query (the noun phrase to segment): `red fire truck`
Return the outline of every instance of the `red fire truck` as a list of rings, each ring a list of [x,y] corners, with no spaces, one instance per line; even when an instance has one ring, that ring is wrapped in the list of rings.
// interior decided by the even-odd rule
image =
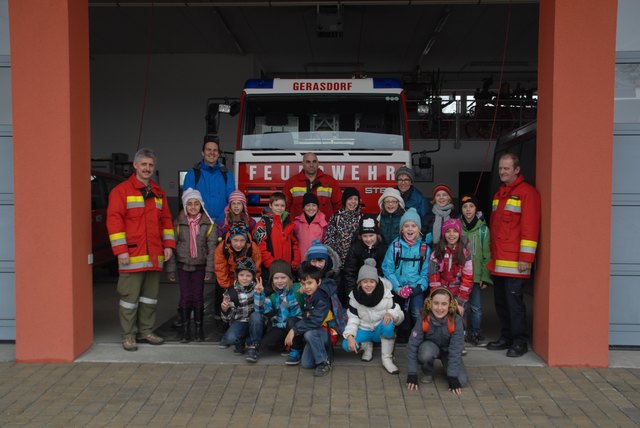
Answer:
[[[342,187],[356,187],[360,192],[364,211],[371,213],[379,211],[377,201],[385,188],[395,186],[395,170],[401,165],[410,165],[410,158],[405,94],[399,81],[390,79],[276,79],[247,80],[241,97],[235,160],[235,175],[238,188],[248,196],[250,214],[258,216],[274,191],[281,190],[285,181],[302,169],[301,160],[305,152],[317,153],[322,169],[333,176]]]

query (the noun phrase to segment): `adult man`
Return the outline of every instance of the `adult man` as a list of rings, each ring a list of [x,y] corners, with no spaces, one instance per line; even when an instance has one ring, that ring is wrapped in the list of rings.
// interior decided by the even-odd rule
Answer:
[[[169,209],[166,194],[160,186],[151,179],[155,169],[156,155],[151,149],[143,148],[135,154],[133,162],[135,173],[126,181],[115,187],[110,193],[107,214],[107,226],[112,249],[118,260],[120,274],[117,289],[120,296],[119,309],[123,348],[128,351],[137,351],[136,334],[139,340],[155,345],[160,345],[165,341],[153,333],[160,277],[164,262],[171,258],[175,244],[171,213]]]
[[[303,155],[302,161],[303,169],[297,174],[288,179],[284,185],[283,192],[285,193],[287,206],[292,218],[294,218],[302,213],[302,200],[305,193],[313,193],[318,197],[320,205],[319,208],[325,215],[328,222],[331,216],[341,208],[341,191],[335,179],[319,169],[319,164],[317,154],[310,152]]]
[[[405,204],[405,208],[415,208],[421,219],[423,224],[425,224],[425,217],[428,212],[428,205],[422,193],[414,185],[413,187],[414,175],[412,169],[406,166],[400,166],[396,172],[395,176],[397,184],[397,188],[400,192]]]
[[[487,266],[494,277],[494,296],[496,309],[501,323],[501,335],[499,339],[488,343],[487,350],[507,350],[507,357],[520,357],[528,351],[527,344],[528,335],[526,321],[526,309],[524,303],[522,290],[525,279],[530,277],[538,241],[540,222],[540,197],[538,191],[532,186],[526,183],[520,173],[519,159],[515,154],[508,153],[501,156],[498,167],[500,179],[502,183],[493,199],[490,223],[492,260]]]
[[[205,136],[202,148],[202,152],[203,160],[198,163],[189,171],[185,177],[183,185],[183,189],[192,188],[197,189],[201,194],[208,212],[218,226],[223,225],[224,215],[224,210],[228,203],[228,199],[230,195],[235,189],[235,183],[231,173],[219,160],[220,155],[219,140],[214,136]]]

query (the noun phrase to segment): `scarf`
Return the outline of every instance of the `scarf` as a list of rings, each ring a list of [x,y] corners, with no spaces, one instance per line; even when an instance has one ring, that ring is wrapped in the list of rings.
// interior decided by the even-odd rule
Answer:
[[[467,231],[471,231],[476,225],[479,220],[479,219],[476,215],[471,222],[467,222],[466,218],[463,215],[462,217],[463,223]]]
[[[453,210],[453,205],[454,204],[450,203],[441,208],[438,204],[434,204],[432,208],[432,212],[435,216],[432,232],[432,240],[433,244],[437,244],[440,240],[442,232],[441,230],[443,221],[449,219],[452,208]]]
[[[305,219],[309,225],[310,224],[311,224],[317,215],[317,213],[313,216],[308,216],[305,212],[304,214]]]
[[[381,281],[379,280],[376,285],[372,293],[368,295],[363,291],[361,287],[357,287],[354,291],[354,297],[356,301],[364,306],[369,307],[375,307],[381,301],[384,296],[384,287]]]
[[[200,212],[195,218],[188,216],[187,218],[189,229],[190,254],[190,258],[196,258],[198,255],[197,243],[197,239],[199,228],[199,226],[202,215]]]

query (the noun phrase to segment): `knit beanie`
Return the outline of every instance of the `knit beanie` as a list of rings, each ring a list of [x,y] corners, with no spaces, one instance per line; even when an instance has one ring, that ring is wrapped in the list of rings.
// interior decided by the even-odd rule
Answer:
[[[371,258],[366,258],[363,265],[360,269],[357,278],[358,285],[362,280],[367,279],[372,279],[377,282],[379,280],[378,273],[376,267],[376,263],[375,259]]]
[[[447,230],[452,229],[457,230],[458,234],[462,235],[462,225],[460,220],[458,219],[451,218],[443,222],[442,227],[442,236],[444,236]]]
[[[328,261],[329,257],[328,251],[325,245],[324,245],[318,240],[313,240],[311,245],[308,250],[306,254],[306,260],[323,259]]]
[[[370,216],[364,216],[360,221],[359,231],[359,235],[370,233],[379,234],[379,228],[374,217]]]
[[[248,228],[246,224],[241,222],[237,222],[239,223],[233,223],[229,229],[228,234],[228,241],[230,242],[233,237],[238,236],[242,236],[248,241],[249,232]]]
[[[319,206],[319,201],[318,196],[312,193],[305,193],[303,197],[303,201],[302,205],[303,207],[310,203],[311,203],[315,204]]]
[[[399,190],[389,187],[385,189],[383,193],[380,197],[378,201],[378,204],[381,210],[383,209],[384,201],[384,199],[388,197],[392,197],[398,200],[400,206],[403,210],[405,208],[405,204],[403,199],[399,191]]]
[[[476,196],[471,194],[464,194],[460,200],[460,211],[462,211],[462,206],[466,204],[467,203],[472,203],[476,208],[477,210],[478,206],[478,201]]]
[[[452,192],[449,186],[445,184],[437,184],[434,188],[432,192],[432,198],[435,198],[436,193],[440,191],[445,191],[449,196],[449,197],[453,199]]]
[[[271,262],[269,269],[269,276],[271,280],[276,273],[282,273],[286,275],[290,278],[293,279],[292,269],[289,263],[282,259],[277,259]]]
[[[412,207],[407,209],[407,210],[403,215],[400,220],[400,230],[401,232],[403,226],[407,221],[411,221],[417,224],[417,225],[420,230],[422,226],[420,217],[415,208]]]
[[[182,198],[182,202],[185,214],[188,214],[186,209],[188,201],[192,199],[195,199],[199,201],[205,214],[213,224],[213,221],[209,215],[205,208],[205,204],[202,197],[201,193],[197,190],[192,188],[188,188],[183,191]]]
[[[237,276],[239,272],[246,270],[246,271],[250,271],[253,275],[255,278],[257,269],[256,266],[255,261],[250,257],[245,257],[241,259],[240,259],[237,263],[235,271],[236,275]]]
[[[355,188],[352,187],[348,187],[343,190],[342,197],[342,204],[343,208],[346,207],[346,202],[349,198],[353,196],[357,196],[358,198],[359,203],[360,201],[360,195],[359,191]]]
[[[228,203],[227,205],[224,209],[225,214],[229,213],[229,211],[230,203],[234,201],[238,201],[242,203],[244,210],[245,213],[248,213],[247,205],[247,201],[246,197],[244,193],[238,190],[234,190],[230,195],[228,199]]]
[[[402,166],[397,169],[395,176],[396,180],[397,181],[401,175],[406,175],[410,179],[413,184],[414,180],[414,173],[412,169],[406,166]]]

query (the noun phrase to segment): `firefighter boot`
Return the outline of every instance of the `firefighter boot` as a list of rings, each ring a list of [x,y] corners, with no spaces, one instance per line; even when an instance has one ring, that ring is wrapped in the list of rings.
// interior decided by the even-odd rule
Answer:
[[[191,339],[190,328],[191,308],[180,308],[180,343],[188,343]]]
[[[195,322],[195,333],[194,335],[197,342],[201,342],[205,340],[204,331],[204,307],[200,306],[202,307],[195,308],[194,316]]]

